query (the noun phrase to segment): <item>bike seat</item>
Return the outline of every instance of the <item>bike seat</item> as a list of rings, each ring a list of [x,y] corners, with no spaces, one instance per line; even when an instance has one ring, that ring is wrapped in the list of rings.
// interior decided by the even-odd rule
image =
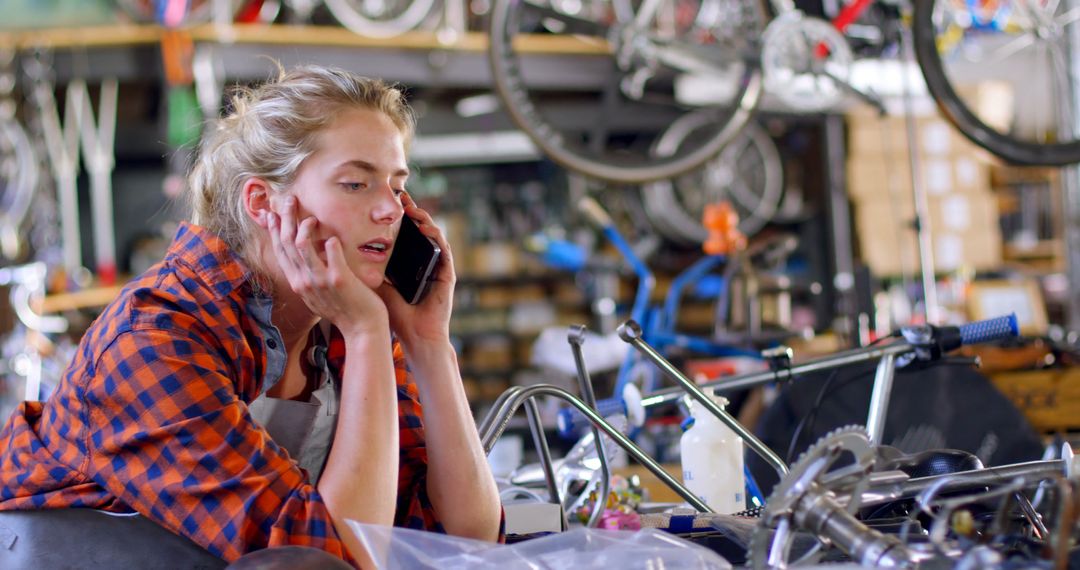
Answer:
[[[93,509],[69,508],[45,510],[0,512],[0,568],[15,570],[49,568],[138,568],[144,570],[174,568],[214,570],[224,568],[226,562],[187,539],[170,531],[139,515],[119,516]]]
[[[933,449],[911,454],[906,453],[894,447],[883,445],[877,447],[877,461],[875,471],[884,471],[897,470],[902,471],[913,478],[917,478],[980,469],[984,467],[980,459],[975,455],[969,452],[955,449]]]

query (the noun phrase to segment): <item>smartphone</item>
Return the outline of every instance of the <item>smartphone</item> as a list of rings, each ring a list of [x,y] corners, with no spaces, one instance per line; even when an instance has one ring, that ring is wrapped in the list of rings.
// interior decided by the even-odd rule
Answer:
[[[414,220],[404,215],[385,273],[390,282],[408,303],[415,304],[421,301],[430,287],[442,250],[435,241],[422,234]]]

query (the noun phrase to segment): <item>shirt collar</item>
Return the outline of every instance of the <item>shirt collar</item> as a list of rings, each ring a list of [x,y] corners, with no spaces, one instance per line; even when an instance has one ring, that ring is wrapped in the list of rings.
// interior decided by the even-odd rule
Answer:
[[[166,254],[166,259],[187,266],[206,284],[210,284],[219,295],[226,296],[245,285],[252,278],[252,272],[238,255],[220,238],[205,228],[186,222],[182,222]]]

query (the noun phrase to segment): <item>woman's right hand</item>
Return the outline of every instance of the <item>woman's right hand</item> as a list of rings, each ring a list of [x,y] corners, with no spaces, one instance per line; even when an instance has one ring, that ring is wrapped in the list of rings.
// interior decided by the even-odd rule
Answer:
[[[345,259],[340,239],[334,235],[324,239],[323,251],[319,251],[316,244],[320,241],[318,220],[311,216],[298,221],[298,209],[296,197],[285,197],[280,215],[270,211],[268,223],[273,249],[283,273],[292,289],[316,316],[329,320],[345,334],[371,332],[388,329],[389,321],[387,307],[373,289],[383,282],[383,276],[371,267],[366,269],[371,275],[358,275],[352,271]]]

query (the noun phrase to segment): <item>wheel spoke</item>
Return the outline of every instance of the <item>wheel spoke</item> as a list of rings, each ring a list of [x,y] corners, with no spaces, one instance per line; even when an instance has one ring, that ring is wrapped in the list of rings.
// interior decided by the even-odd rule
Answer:
[[[1069,67],[1068,58],[1062,45],[1057,43],[1052,43],[1047,46],[1050,55],[1051,79],[1053,86],[1052,92],[1059,100],[1057,105],[1050,106],[1060,110],[1057,125],[1060,130],[1060,141],[1072,140],[1074,135],[1073,130],[1075,126],[1074,103],[1073,94],[1075,75]]]
[[[721,49],[714,45],[701,45],[682,40],[663,39],[655,36],[650,36],[657,58],[670,68],[685,72],[697,72],[722,74],[733,65],[743,65],[745,61],[741,54],[733,50]]]
[[[972,60],[976,62],[989,63],[994,63],[1001,62],[1035,43],[1036,39],[1034,35],[1025,33],[1019,36],[1005,44],[994,49],[986,58],[982,57]]]
[[[634,17],[634,26],[639,30],[643,30],[649,28],[649,24],[653,21],[661,4],[662,0],[644,0],[644,3]]]
[[[1064,27],[1080,19],[1080,7],[1074,7],[1056,17],[1054,20],[1055,24],[1059,26]]]

